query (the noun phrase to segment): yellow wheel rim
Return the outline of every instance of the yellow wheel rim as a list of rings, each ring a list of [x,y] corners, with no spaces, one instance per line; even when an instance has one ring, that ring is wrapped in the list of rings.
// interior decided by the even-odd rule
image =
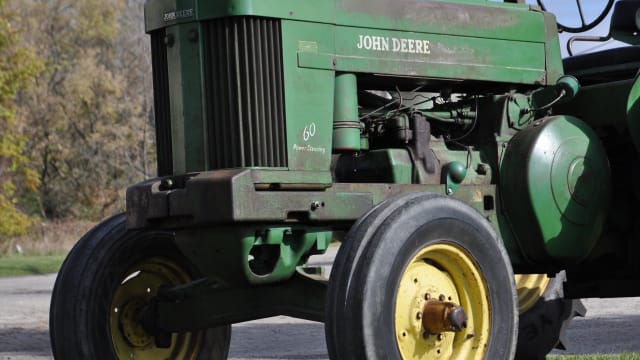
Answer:
[[[171,286],[185,283],[192,280],[188,273],[174,262],[163,258],[150,258],[129,269],[126,273],[114,294],[111,305],[109,319],[111,335],[113,347],[118,359],[196,359],[202,338],[202,333],[193,333],[173,334],[169,348],[157,348],[153,337],[147,333],[137,319],[140,312],[156,295],[159,288],[163,285]]]
[[[395,315],[395,328],[397,344],[403,359],[483,359],[489,341],[490,325],[490,306],[487,293],[486,282],[476,264],[465,250],[455,244],[447,243],[437,243],[424,248],[410,261],[401,278],[396,298]],[[425,334],[420,315],[427,299],[440,299],[460,305],[468,316],[467,328],[457,332],[446,332],[439,334]]]
[[[546,274],[519,274],[514,276],[517,290],[519,305],[519,313],[521,314],[532,308],[543,295],[549,285],[550,279]]]

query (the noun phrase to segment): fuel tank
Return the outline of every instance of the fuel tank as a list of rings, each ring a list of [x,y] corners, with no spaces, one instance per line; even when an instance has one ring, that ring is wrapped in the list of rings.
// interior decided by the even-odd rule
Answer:
[[[599,237],[610,206],[611,190],[611,178],[609,164],[605,149],[595,132],[580,119],[569,116],[552,116],[539,120],[520,132],[509,142],[502,159],[499,190],[505,217],[509,223],[524,257],[533,264],[554,263],[577,263],[589,254]]]

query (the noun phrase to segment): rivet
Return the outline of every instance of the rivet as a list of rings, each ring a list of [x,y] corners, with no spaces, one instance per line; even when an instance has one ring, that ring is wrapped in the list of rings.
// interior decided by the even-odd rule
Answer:
[[[198,31],[195,29],[190,29],[188,35],[188,40],[192,42],[197,42],[198,40]]]

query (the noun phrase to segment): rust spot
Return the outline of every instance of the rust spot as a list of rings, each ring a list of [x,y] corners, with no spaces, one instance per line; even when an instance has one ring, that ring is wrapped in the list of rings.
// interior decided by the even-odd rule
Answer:
[[[460,29],[495,29],[514,26],[518,20],[509,9],[484,5],[454,4],[415,0],[398,0],[394,1],[382,0],[368,0],[364,1],[342,0],[339,4],[339,8],[346,12],[364,13],[376,16],[421,24],[427,23],[432,26],[439,27],[443,30],[455,28]]]

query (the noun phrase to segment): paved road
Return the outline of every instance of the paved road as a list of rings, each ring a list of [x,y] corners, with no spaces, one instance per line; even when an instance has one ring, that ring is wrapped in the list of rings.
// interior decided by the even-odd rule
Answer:
[[[55,275],[0,278],[0,360],[36,360],[51,359],[47,325],[48,317],[48,307]],[[322,324],[283,317],[276,317],[267,319],[235,325],[233,331],[230,359],[236,360],[263,359],[327,359]],[[640,341],[637,340],[640,335],[640,298],[628,298],[624,299],[606,300],[597,299],[585,300],[589,312],[587,318],[574,320],[568,332],[571,349],[570,353],[607,353],[629,351],[640,352]]]

